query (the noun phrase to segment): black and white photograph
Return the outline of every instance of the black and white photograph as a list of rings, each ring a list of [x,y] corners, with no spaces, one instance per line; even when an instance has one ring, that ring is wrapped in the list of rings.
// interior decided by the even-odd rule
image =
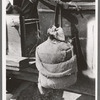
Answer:
[[[3,99],[6,100],[97,100],[97,86],[98,62],[97,58],[98,46],[97,15],[98,8],[97,7],[98,0],[4,0],[2,5],[3,11],[3,42],[3,83]]]

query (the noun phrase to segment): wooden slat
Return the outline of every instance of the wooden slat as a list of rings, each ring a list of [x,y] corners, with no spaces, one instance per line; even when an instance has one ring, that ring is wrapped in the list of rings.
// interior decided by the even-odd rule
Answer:
[[[10,67],[6,66],[6,70],[18,71],[21,69],[14,67]]]
[[[24,24],[26,25],[31,24],[35,24],[40,22],[38,21],[34,22],[28,22]]]
[[[32,18],[30,19],[25,19],[25,22],[30,21],[38,21],[40,20],[36,18]]]
[[[81,8],[81,10],[95,10],[95,2],[89,2],[91,3],[87,2],[74,2],[75,4]],[[69,7],[68,9],[68,4],[66,2],[64,5],[63,3],[63,8],[67,10],[76,10],[76,8],[74,7]],[[56,12],[54,10],[46,9],[38,9],[39,12],[50,12],[48,13],[52,12],[50,13]]]
[[[13,56],[15,57],[11,56],[6,56],[6,70],[8,70],[19,71],[21,67],[20,68],[19,62],[25,60],[29,59],[30,60],[34,60],[28,64],[32,64],[30,63],[34,64],[35,63],[34,59],[35,61],[35,57],[29,57],[31,58],[25,57],[19,57]],[[23,68],[24,70],[24,67]]]
[[[7,67],[19,67],[19,62],[14,61],[10,60],[6,60],[6,63]]]
[[[14,77],[18,79],[20,79],[33,82],[38,82],[38,75],[33,73],[29,73],[21,72],[12,72],[13,76]]]
[[[13,56],[6,55],[6,60],[14,61],[17,62],[21,62],[19,61],[27,59],[31,59],[35,60],[35,57],[25,57]]]
[[[74,2],[77,6],[81,7],[81,10],[95,10],[95,2]],[[77,8],[74,7],[71,7],[67,8],[67,4],[64,4],[63,7],[65,9],[71,10],[69,9],[73,10]]]

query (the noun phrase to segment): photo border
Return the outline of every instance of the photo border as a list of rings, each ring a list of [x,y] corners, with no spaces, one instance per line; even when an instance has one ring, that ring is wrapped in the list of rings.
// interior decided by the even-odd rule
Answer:
[[[4,47],[5,49],[5,44],[6,42],[4,40],[6,36],[5,37],[6,28],[4,27],[6,27],[5,12],[5,5],[4,1],[6,0],[0,0],[0,13],[1,11],[0,18],[0,33],[1,31],[0,38],[0,48],[1,46],[0,51],[0,67],[1,65],[0,70],[0,100],[6,100],[6,93],[5,95],[6,91],[5,88],[6,90],[6,72],[5,67],[6,69],[5,62],[5,58],[6,60],[5,55],[6,54],[5,51]],[[98,66],[97,71],[97,80],[96,84],[97,82],[96,89],[96,100],[100,100],[100,84],[99,86],[100,82],[100,78],[99,76],[100,70],[100,66],[99,68],[100,64],[100,60],[99,62],[100,56],[100,51],[99,53],[100,49],[100,45],[99,47],[100,39],[99,40],[100,36],[100,33],[99,35],[100,30],[99,25],[100,27],[100,18],[99,20],[100,16],[100,13],[98,12],[100,9],[100,5],[99,7],[100,3],[100,0],[96,0],[96,8],[97,10],[96,11],[97,15],[96,13],[97,19],[97,35],[98,33],[97,37],[97,41],[98,39],[97,44],[97,59],[98,57],[97,62],[98,60],[97,64],[97,68]]]
[[[0,100],[2,100],[2,0],[0,0],[0,14],[1,12],[0,17]]]
[[[99,68],[100,64],[100,60],[99,62],[100,56],[100,51],[99,53],[100,49],[100,44],[99,46],[100,40],[100,33],[99,35],[100,31],[100,27],[99,29],[100,25],[100,18],[99,20],[100,16],[100,13],[99,12],[97,12],[98,14],[98,74],[97,81],[98,79],[97,84],[97,100],[100,100],[100,79],[99,75],[100,71],[100,66]],[[100,3],[100,0],[98,0],[98,5],[97,3],[98,7],[98,11],[100,10],[100,5],[99,7]]]

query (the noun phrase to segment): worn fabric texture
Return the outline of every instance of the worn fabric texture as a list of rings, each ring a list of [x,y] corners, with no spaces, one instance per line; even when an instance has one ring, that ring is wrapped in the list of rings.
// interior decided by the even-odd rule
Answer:
[[[75,83],[77,79],[77,68],[76,55],[73,55],[73,46],[71,44],[62,42],[53,41],[48,38],[48,40],[41,44],[36,48],[36,66],[39,71],[39,77],[38,81],[41,85],[42,86],[46,88],[61,89],[63,89]]]

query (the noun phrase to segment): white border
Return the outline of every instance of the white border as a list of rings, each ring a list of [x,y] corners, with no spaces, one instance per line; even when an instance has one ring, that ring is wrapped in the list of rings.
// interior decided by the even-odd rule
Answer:
[[[6,40],[5,42],[6,36],[6,1],[4,0],[2,0],[2,100],[6,100]]]
[[[98,98],[98,87],[97,89],[98,85],[98,0],[96,0],[95,3],[95,10],[96,24],[96,63],[95,61],[96,65],[96,75],[95,88],[95,100],[99,99]]]
[[[5,42],[6,36],[6,0],[2,0],[2,100],[6,100],[6,40]],[[97,72],[96,76],[95,89],[96,94],[95,95],[95,100],[99,99],[98,98],[97,91],[98,87],[97,89],[98,85],[98,0],[96,0],[95,3],[95,8],[96,22],[96,36],[97,34],[96,38],[97,42],[96,40],[96,50],[97,48],[96,53],[96,67],[97,65],[96,72],[97,70],[96,74]]]

